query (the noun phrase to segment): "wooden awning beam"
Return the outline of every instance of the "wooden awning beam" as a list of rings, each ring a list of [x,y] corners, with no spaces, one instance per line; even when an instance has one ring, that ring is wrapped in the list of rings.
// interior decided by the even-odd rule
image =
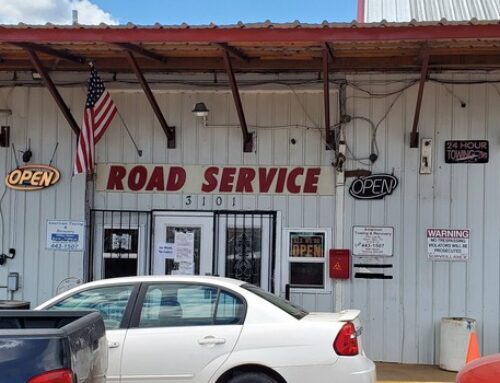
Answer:
[[[243,152],[253,152],[253,134],[249,132],[246,122],[245,117],[237,84],[232,66],[230,54],[228,50],[223,50],[224,61],[232,92],[234,101],[243,135]]]
[[[33,66],[40,75],[47,88],[72,129],[77,136],[81,135],[80,134],[80,129],[69,109],[64,101],[61,96],[49,75],[47,71],[43,66],[35,51],[27,48],[27,52],[30,58],[30,60]]]
[[[330,57],[333,62],[334,58],[335,60],[334,53],[333,49],[328,42],[324,42],[323,44],[323,48],[327,50]]]
[[[215,43],[215,45],[220,47],[221,48],[225,51],[229,52],[232,56],[246,63],[250,63],[250,58],[246,55],[240,50],[231,46],[226,43]]]
[[[176,147],[175,131],[175,127],[168,125],[148,84],[132,52],[128,50],[126,50],[127,57],[132,69],[136,76],[159,122],[167,137],[168,142],[167,145],[168,148],[173,149]]]
[[[147,49],[139,45],[132,44],[128,43],[116,43],[115,45],[125,50],[130,51],[147,58],[157,61],[161,63],[167,63],[168,59],[167,57],[149,49]]]
[[[68,51],[55,49],[49,46],[31,43],[16,43],[12,44],[19,47],[25,49],[36,52],[42,53],[58,58],[79,64],[84,64],[87,60],[83,57],[74,54]]]
[[[418,128],[420,113],[425,84],[428,78],[429,61],[430,55],[428,47],[422,48],[422,61],[420,79],[414,118],[413,126],[412,130],[410,134],[410,148],[418,148],[419,144],[419,137]]]

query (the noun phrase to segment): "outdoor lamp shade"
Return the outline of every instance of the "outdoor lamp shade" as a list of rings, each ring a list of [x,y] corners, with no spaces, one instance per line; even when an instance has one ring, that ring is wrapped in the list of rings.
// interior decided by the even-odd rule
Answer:
[[[198,117],[204,117],[208,116],[209,111],[206,106],[203,102],[199,103],[196,103],[193,110],[191,111]]]

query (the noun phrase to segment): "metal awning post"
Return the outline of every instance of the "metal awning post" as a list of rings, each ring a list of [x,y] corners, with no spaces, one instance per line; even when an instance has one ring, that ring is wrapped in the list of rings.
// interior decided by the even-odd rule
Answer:
[[[419,138],[418,127],[421,107],[424,89],[428,77],[429,57],[430,59],[429,48],[424,48],[422,52],[422,63],[418,94],[414,118],[413,126],[412,130],[410,134],[410,148],[418,148],[419,142]]]
[[[228,76],[235,104],[243,135],[243,148],[244,152],[253,152],[253,134],[249,132],[247,126],[243,109],[240,96],[231,62],[230,52],[224,48],[223,53],[226,70]]]
[[[171,149],[176,148],[175,131],[175,127],[168,125],[166,121],[146,80],[142,72],[139,67],[137,62],[133,54],[130,50],[125,50],[129,62],[144,92],[159,122],[167,137],[168,142],[167,147]]]
[[[45,84],[56,103],[66,119],[70,126],[78,137],[80,133],[80,129],[69,109],[65,103],[52,80],[49,75],[47,71],[43,66],[39,58],[35,52],[30,49],[26,49],[27,53],[29,54],[30,60],[32,64],[40,75]]]
[[[330,98],[329,75],[329,59],[331,54],[332,54],[326,42],[323,51],[323,73],[324,95],[324,106],[325,126],[325,130],[326,150],[335,150],[335,140],[334,135],[330,128]]]

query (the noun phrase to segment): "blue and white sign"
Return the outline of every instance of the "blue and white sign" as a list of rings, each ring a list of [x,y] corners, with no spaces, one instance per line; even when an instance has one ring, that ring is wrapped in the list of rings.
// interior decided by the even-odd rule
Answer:
[[[84,235],[85,225],[83,221],[55,220],[49,220],[47,223],[47,243],[46,247],[48,250],[63,251],[84,251]]]

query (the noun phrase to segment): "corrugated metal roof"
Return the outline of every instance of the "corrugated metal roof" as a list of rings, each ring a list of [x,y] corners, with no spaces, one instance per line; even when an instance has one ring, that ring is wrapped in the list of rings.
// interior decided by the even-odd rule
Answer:
[[[391,22],[408,22],[412,20],[419,22],[426,22],[439,21],[444,19],[450,21],[466,21],[475,19],[480,20],[500,20],[500,0],[365,0],[364,18],[364,22],[379,22],[383,20]]]

